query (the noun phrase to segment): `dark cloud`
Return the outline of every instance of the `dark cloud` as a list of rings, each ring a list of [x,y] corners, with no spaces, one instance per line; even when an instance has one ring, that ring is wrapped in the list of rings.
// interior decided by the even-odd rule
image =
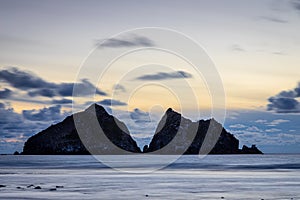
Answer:
[[[97,102],[100,104],[106,106],[126,106],[127,104],[127,103],[119,101],[119,100],[108,99],[104,99],[104,100]]]
[[[73,92],[73,90],[74,84],[72,83],[62,83],[58,89],[58,91],[57,91],[60,96],[72,96]],[[80,96],[78,95],[80,94],[76,95],[76,96]],[[80,91],[79,89],[78,91]]]
[[[62,120],[65,116],[71,114],[66,112],[61,112],[60,106],[55,106],[38,110],[26,110],[20,114],[15,112],[13,108],[7,108],[4,103],[0,103],[0,141],[1,145],[0,152],[12,153],[17,150],[17,151],[21,151],[24,143],[27,139],[30,136],[37,133],[46,128],[50,125],[57,122]],[[23,113],[25,113],[26,119],[23,114]]]
[[[98,42],[98,44],[97,44],[99,48],[107,47],[112,48],[131,47],[140,47],[138,46],[146,47],[150,47],[155,45],[153,41],[146,37],[142,36],[137,36],[135,35],[130,38],[124,39],[119,39],[113,38]]]
[[[0,80],[4,81],[8,83],[12,86],[19,89],[25,89],[44,88],[51,88],[57,86],[53,83],[50,83],[29,72],[23,71],[20,70],[14,67],[12,68],[0,70]]]
[[[4,135],[5,135],[5,131],[3,131],[3,128],[12,127],[14,126],[17,127],[23,122],[22,120],[22,116],[14,111],[14,109],[5,107],[7,106],[4,105],[6,104],[0,103],[0,130],[1,136]]]
[[[299,81],[298,85],[294,90],[296,93],[296,97],[300,97],[300,83]]]
[[[59,95],[64,96],[73,96],[73,92],[73,88],[76,84],[76,94],[74,94],[76,96],[85,96],[90,95],[95,93],[100,95],[104,96],[108,95],[106,93],[98,89],[91,83],[86,79],[82,79],[81,82],[82,83],[62,83],[58,85],[57,90]]]
[[[299,90],[300,92],[300,82],[297,87],[295,89],[287,91],[283,91],[278,94],[275,96],[271,97],[268,99],[269,103],[267,107],[268,110],[270,111],[274,111],[278,113],[300,113],[300,104],[298,100],[296,99],[300,97]]]
[[[28,110],[23,110],[23,112],[22,113],[24,118],[31,121],[51,121],[61,119],[62,114],[61,111],[61,106],[59,105],[55,105],[57,106],[54,106],[37,110],[36,109]]]
[[[6,108],[4,104],[0,102],[0,140],[1,146],[0,150],[3,152],[12,153],[16,150],[21,150],[24,140],[23,138],[22,140],[23,134],[25,131],[28,135],[33,129],[34,131],[34,126],[31,127],[31,129],[26,129],[27,125],[23,122],[22,117],[21,115],[15,112],[14,111],[14,110],[10,108]]]
[[[118,92],[116,93],[121,92],[126,92],[126,88],[120,84],[115,84],[113,88],[114,92]]]
[[[135,121],[135,123],[147,123],[151,122],[150,115],[149,113],[141,111],[140,109],[136,108],[132,111],[134,112],[130,112],[130,115],[131,119]]]
[[[39,89],[31,91],[28,92],[28,95],[32,97],[39,96],[51,97],[49,98],[56,96],[56,94],[54,90],[53,89],[41,88],[43,89]]]
[[[12,95],[12,91],[9,89],[5,88],[4,90],[0,90],[0,99],[4,99],[8,98]]]
[[[270,103],[268,106],[268,110],[272,110],[277,112],[280,113],[289,113],[300,112],[299,107],[299,103],[296,99],[283,97],[272,97],[268,99]]]
[[[281,97],[294,98],[296,97],[296,93],[293,91],[284,91],[280,92],[277,96]]]
[[[16,124],[21,122],[22,121],[20,116],[17,112],[16,114],[12,108],[6,108],[5,104],[1,103],[0,104],[0,124],[5,124],[14,123]]]
[[[144,75],[136,78],[136,80],[160,80],[177,79],[190,78],[194,77],[190,73],[182,71],[178,71],[169,73],[163,72],[159,72],[155,74]]]
[[[73,88],[76,84],[77,91],[76,96],[86,96],[95,93],[99,95],[106,96],[107,94],[97,88],[91,83],[87,79],[83,79],[78,83],[54,83],[46,81],[34,74],[30,72],[22,71],[16,68],[9,68],[0,71],[0,81],[3,81],[16,88],[19,89],[28,91],[28,95],[32,97],[37,96],[51,97],[60,96],[65,97],[69,97],[73,95]]]
[[[261,16],[260,19],[267,21],[269,21],[277,23],[288,23],[288,21],[286,20],[281,19],[273,17],[263,16]]]
[[[52,103],[55,104],[69,104],[73,102],[71,101],[73,100],[67,99],[63,98],[65,99],[56,100],[52,100]]]
[[[295,9],[300,11],[300,0],[293,0],[292,3],[292,5]]]

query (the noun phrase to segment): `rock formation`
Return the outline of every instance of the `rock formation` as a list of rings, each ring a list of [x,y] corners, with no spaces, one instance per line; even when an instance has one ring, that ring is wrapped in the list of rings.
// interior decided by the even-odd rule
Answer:
[[[207,120],[201,120],[197,122],[193,122],[190,120],[183,117],[178,113],[169,108],[159,123],[155,134],[149,146],[144,146],[144,152],[153,152],[156,154],[204,154],[259,154],[263,153],[254,146],[250,148],[244,146],[243,149],[239,149],[239,140],[235,138],[232,134],[228,133],[217,121],[213,119]]]
[[[76,113],[68,117],[58,124],[52,125],[46,129],[28,139],[24,146],[22,154],[29,155],[88,154],[126,154],[130,152],[137,153],[141,153],[141,151],[130,135],[128,130],[125,124],[106,112],[104,107],[94,104],[82,112]],[[194,122],[183,117],[178,113],[169,108],[159,123],[153,138],[149,145],[145,145],[143,149],[143,153],[166,154],[254,154],[262,154],[254,144],[251,148],[244,146],[239,150],[239,141],[231,134],[226,131],[219,122],[213,119]]]
[[[55,125],[51,125],[50,127],[31,137],[25,143],[22,154],[40,155],[65,154],[89,154],[89,151],[95,154],[121,154],[125,152],[120,149],[131,152],[141,152],[135,141],[131,137],[125,124],[107,113],[103,107],[93,103],[89,108],[82,112],[77,113],[67,117],[65,120]],[[85,146],[86,146],[90,149],[86,150]],[[80,138],[78,133],[80,130]],[[86,145],[83,145],[83,141]]]
[[[255,146],[257,145],[252,145],[250,148],[245,145],[243,145],[241,152],[243,154],[264,154]]]

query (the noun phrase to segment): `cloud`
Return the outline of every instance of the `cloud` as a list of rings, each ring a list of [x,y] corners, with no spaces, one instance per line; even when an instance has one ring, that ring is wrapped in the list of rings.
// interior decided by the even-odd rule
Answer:
[[[178,71],[169,73],[163,72],[159,72],[155,74],[150,74],[141,76],[136,78],[136,80],[163,80],[176,79],[191,78],[193,77],[192,74],[189,73],[184,71]]]
[[[268,145],[275,145],[278,149],[278,145],[283,145],[298,144],[300,141],[300,137],[296,135],[292,134],[277,132],[279,131],[273,132],[265,132],[267,133],[262,132],[258,132],[244,131],[242,132],[232,131],[237,137],[239,140],[243,141],[243,144],[249,145],[253,144],[257,144],[261,146]]]
[[[287,54],[281,51],[275,51],[277,52],[272,52],[272,54],[277,55],[278,55],[282,56],[287,55]]]
[[[299,138],[298,136],[296,140],[294,134],[289,134],[283,133],[281,129],[275,129],[275,128],[263,130],[264,129],[253,126],[247,126],[249,127],[245,127],[245,129],[233,130],[229,131],[232,133],[244,144],[248,145],[255,144],[262,145],[260,146],[268,145],[295,144],[300,142],[300,136]]]
[[[260,120],[256,120],[255,123],[266,123],[268,121],[266,120],[258,119]]]
[[[153,41],[146,37],[134,35],[130,37],[125,39],[121,39],[113,38],[102,41],[97,42],[98,47],[101,48],[110,47],[108,48],[113,48],[132,47],[141,47],[139,46],[146,47],[151,47],[155,45]]]
[[[38,96],[51,97],[49,98],[56,96],[55,91],[52,89],[43,88],[39,89],[31,91],[28,92],[28,95],[32,97]]]
[[[294,90],[296,94],[296,97],[300,97],[300,83],[299,81],[298,85]]]
[[[72,103],[72,100],[63,98],[63,99],[56,100],[52,100],[52,104],[68,104]]]
[[[273,128],[269,129],[266,129],[265,132],[271,132],[269,133],[279,132],[282,130],[280,129]]]
[[[291,120],[283,119],[276,119],[271,121],[265,120],[259,120],[253,121],[256,123],[265,125],[271,127],[279,125],[283,123],[291,122],[289,121]]]
[[[277,119],[275,120],[274,120],[270,122],[264,123],[268,126],[276,126],[281,124],[284,123],[290,122],[290,120],[282,119]]]
[[[22,117],[20,114],[13,112],[15,111],[11,108],[6,108],[4,104],[0,102],[0,143],[1,143],[0,147],[1,153],[12,153],[16,150],[21,150],[24,141],[22,138],[24,133],[28,134],[29,133],[25,131],[31,131],[35,128],[31,126],[31,130],[27,129],[26,128],[27,125],[23,122]]]
[[[119,101],[120,100],[108,99],[104,99],[104,100],[97,102],[100,104],[106,106],[126,106],[127,104],[127,103]]]
[[[119,92],[123,93],[126,92],[126,88],[120,84],[115,84],[113,88],[114,92],[119,93]]]
[[[2,81],[17,89],[24,90],[28,91],[28,95],[32,97],[38,96],[42,96],[51,98],[57,96],[65,97],[69,97],[73,95],[73,87],[76,86],[77,90],[76,96],[86,96],[94,93],[99,95],[106,96],[107,94],[97,88],[91,83],[86,79],[82,79],[81,82],[75,83],[57,83],[49,82],[28,71],[22,71],[17,68],[14,67],[6,69],[0,70],[0,81]]]
[[[276,96],[289,98],[293,98],[297,97],[297,93],[296,95],[295,91],[283,91],[281,92]]]
[[[23,110],[22,113],[24,118],[31,121],[51,121],[61,119],[62,114],[61,111],[61,107],[60,105],[57,105],[37,110],[36,109],[28,110]]]
[[[238,112],[238,117],[233,119],[231,118],[226,118],[226,122],[225,126],[228,131],[232,133],[240,140],[240,144],[247,144],[245,145],[257,144],[262,151],[266,153],[283,152],[290,153],[294,152],[298,154],[300,145],[300,136],[298,135],[300,128],[299,119],[299,115],[293,114],[274,114],[273,112],[269,112],[260,110],[242,110],[236,111],[228,110],[228,113],[231,114],[231,112]],[[235,128],[231,128],[231,125],[235,126],[237,124],[241,124],[247,127],[239,129]],[[294,140],[290,139],[294,137]]]
[[[5,88],[4,90],[0,90],[0,99],[5,99],[11,96],[12,95],[12,91],[9,89]]]
[[[69,96],[73,96],[73,92],[73,88],[76,84],[76,94],[74,94],[76,96],[85,96],[90,95],[95,93],[96,94],[104,96],[108,96],[106,95],[108,94],[98,89],[91,83],[86,79],[82,79],[80,83],[64,83],[58,84],[57,89],[58,94],[65,97]]]
[[[246,126],[242,124],[234,124],[236,125],[231,125],[229,126],[230,128],[239,129],[245,128]]]
[[[231,50],[233,51],[244,52],[247,51],[239,45],[235,44],[231,46]]]
[[[262,16],[260,17],[259,18],[259,19],[272,22],[279,23],[283,23],[281,24],[288,23],[288,21],[286,20],[281,19],[274,17]]]
[[[267,110],[270,111],[274,111],[278,113],[300,113],[300,104],[298,100],[296,99],[300,97],[300,83],[298,83],[298,86],[292,90],[286,91],[282,91],[278,94],[268,99],[269,103],[267,106]]]
[[[140,109],[136,108],[131,112],[130,111],[130,116],[132,120],[136,123],[147,123],[151,122],[150,115],[149,113],[141,111]]]
[[[11,108],[6,108],[5,104],[1,103],[0,104],[0,124],[2,125],[11,123],[15,123],[16,125],[21,122],[21,118],[19,114],[14,112],[15,111]]]
[[[104,96],[107,96],[107,93],[104,92],[95,87],[95,86],[86,79],[82,79],[81,82],[77,83],[64,83],[56,84],[56,86],[51,89],[48,89],[44,88],[28,92],[29,96],[41,96],[50,97],[59,96],[63,97],[80,96],[87,96],[92,94],[96,94]],[[76,87],[76,93],[73,94],[73,89],[75,85]]]
[[[259,128],[255,126],[250,126],[245,129],[246,131],[257,132],[261,132],[263,131]]]
[[[54,83],[50,83],[44,80],[29,72],[19,70],[18,68],[12,67],[12,68],[0,70],[0,80],[4,81],[8,83],[12,86],[19,89],[46,88],[50,88],[55,87],[55,84]]]
[[[139,147],[143,148],[144,145],[148,145],[150,142],[155,132],[158,123],[162,116],[159,115],[155,113],[151,113],[143,111],[138,108],[135,108],[135,109],[131,111],[127,111],[119,110],[114,109],[112,113],[116,117],[120,120],[124,122],[129,130],[132,137],[136,140]]]
[[[292,1],[292,5],[294,9],[295,7],[295,9],[300,11],[300,0],[296,0]]]
[[[270,103],[269,105],[268,103],[268,110],[271,111],[273,110],[274,111],[278,113],[295,113],[300,112],[299,103],[296,99],[284,97],[272,97],[268,99]]]
[[[52,124],[61,121],[65,116],[71,114],[66,112],[61,112],[60,106],[54,106],[46,108],[34,110],[26,110],[22,113],[15,112],[13,108],[9,108],[4,104],[0,102],[0,141],[1,145],[0,150],[1,153],[12,153],[17,150],[17,151],[21,151],[24,144],[28,137],[39,132],[47,127]],[[26,117],[22,114],[25,113]]]

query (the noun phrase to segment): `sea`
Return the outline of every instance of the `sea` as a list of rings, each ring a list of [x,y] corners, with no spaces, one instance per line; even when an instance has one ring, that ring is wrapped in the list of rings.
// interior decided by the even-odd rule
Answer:
[[[215,199],[248,200],[252,199],[259,200],[293,200],[300,199],[300,155],[296,154],[292,155],[267,154],[263,155],[210,155],[206,156],[192,155],[175,156],[159,155],[147,156],[137,155],[115,156],[83,156],[79,155],[65,156],[26,156],[0,155],[0,199],[57,199],[61,200],[98,199],[122,199],[126,200],[143,199],[160,199],[165,200],[172,199]]]

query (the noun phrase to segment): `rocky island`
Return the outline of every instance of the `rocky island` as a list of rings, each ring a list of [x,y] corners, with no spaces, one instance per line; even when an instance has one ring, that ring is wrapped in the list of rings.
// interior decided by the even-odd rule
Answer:
[[[90,154],[89,151],[98,154],[118,154],[118,147],[129,152],[141,153],[140,149],[130,135],[126,125],[111,115],[109,115],[103,107],[96,104],[94,104],[82,112],[76,113],[68,117],[58,124],[52,125],[46,129],[28,139],[25,143],[22,154],[29,155],[62,155],[75,154],[79,155]],[[82,142],[83,138],[90,149],[86,149]],[[77,134],[79,129],[81,137]]]
[[[142,152],[136,142],[130,135],[129,131],[125,124],[106,112],[102,106],[94,104],[85,110],[67,117],[61,122],[51,126],[37,134],[29,138],[25,143],[22,154],[27,155],[81,155],[93,153],[94,154],[124,154],[124,152],[139,153],[166,154],[254,154],[263,154],[255,145],[251,147],[244,146],[239,150],[239,140],[225,130],[217,121],[213,119],[194,122],[183,117],[178,113],[169,108],[160,121],[150,144],[145,146]],[[80,131],[80,136],[77,132]]]
[[[202,120],[195,122],[185,118],[180,114],[169,108],[159,123],[153,138],[149,145],[144,146],[143,151],[148,153],[153,152],[160,154],[177,154],[181,153],[188,154],[254,154],[263,154],[255,145],[248,147],[244,145],[242,149],[239,149],[239,140],[225,130],[220,123],[219,123],[214,119],[206,120]]]

